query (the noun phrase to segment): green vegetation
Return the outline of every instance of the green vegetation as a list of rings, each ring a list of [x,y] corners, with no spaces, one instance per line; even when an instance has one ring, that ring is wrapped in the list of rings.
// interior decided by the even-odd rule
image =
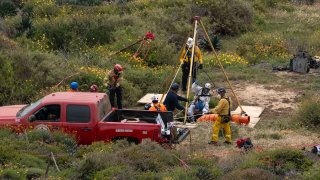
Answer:
[[[164,93],[176,70],[180,51],[187,37],[191,35],[193,16],[199,15],[214,45],[218,50],[218,56],[225,68],[230,80],[240,87],[248,82],[276,87],[280,91],[286,89],[298,92],[297,103],[301,103],[297,111],[285,110],[279,113],[271,110],[265,112],[256,127],[260,132],[251,137],[255,141],[271,141],[280,143],[287,138],[281,131],[301,131],[305,133],[318,132],[320,115],[319,88],[320,81],[318,75],[281,75],[271,72],[272,65],[286,65],[293,54],[300,50],[306,50],[312,55],[320,55],[320,28],[319,3],[315,0],[295,0],[296,4],[287,0],[192,0],[163,0],[159,1],[137,0],[1,0],[0,5],[0,105],[29,103],[52,92],[67,90],[70,81],[79,81],[81,91],[88,91],[91,84],[98,84],[100,92],[107,92],[102,83],[105,75],[116,62],[124,66],[124,107],[133,107],[145,93]],[[266,149],[261,153],[250,153],[235,157],[227,163],[211,154],[202,152],[209,149],[207,143],[210,132],[203,132],[211,128],[211,124],[199,124],[193,135],[194,139],[190,152],[183,148],[175,150],[164,149],[157,144],[148,141],[138,145],[130,145],[124,141],[108,144],[97,142],[89,146],[77,146],[73,138],[61,133],[31,132],[18,136],[6,130],[0,130],[0,179],[36,179],[44,176],[51,151],[54,155],[62,172],[57,172],[54,166],[50,165],[48,177],[54,179],[214,179],[275,179],[280,178],[319,179],[319,162],[313,162],[300,151],[291,149]],[[204,57],[204,70],[199,70],[198,79],[199,83],[212,82],[217,87],[227,87],[224,77],[210,51],[204,32],[199,28],[198,41]],[[139,49],[139,44],[116,54],[118,50],[142,38],[148,30],[155,34],[155,40],[141,48],[142,53],[136,57],[131,56]],[[245,128],[233,126],[233,138],[241,137]],[[212,98],[210,107],[217,105],[217,100]],[[147,57],[143,52],[150,47]],[[268,129],[275,130],[269,133],[262,131]],[[176,82],[180,81],[180,71]],[[233,146],[226,150],[234,150]]]
[[[1,137],[0,146],[0,178],[10,178],[19,179],[42,178],[44,177],[47,165],[52,161],[49,155],[52,151],[57,162],[60,172],[57,171],[53,164],[50,164],[47,176],[51,178],[74,179],[125,179],[129,178],[134,179],[164,178],[183,179],[212,179],[219,178],[226,179],[238,177],[245,180],[247,175],[251,178],[260,177],[263,179],[278,177],[295,177],[302,176],[307,178],[319,174],[316,164],[306,156],[300,150],[285,149],[267,150],[259,154],[252,153],[236,157],[237,161],[226,164],[212,157],[196,156],[191,156],[182,151],[178,151],[165,149],[158,144],[150,141],[145,141],[138,145],[130,144],[124,140],[113,143],[96,142],[89,146],[73,146],[73,152],[68,151],[70,148],[70,142],[73,138],[60,132],[56,132],[52,134],[48,134],[44,132],[30,131],[25,135],[17,136],[7,130],[0,130]]]
[[[314,98],[306,99],[304,100],[300,106],[296,116],[295,118],[308,128],[312,129],[316,129],[320,127],[320,98],[318,97],[312,97]]]

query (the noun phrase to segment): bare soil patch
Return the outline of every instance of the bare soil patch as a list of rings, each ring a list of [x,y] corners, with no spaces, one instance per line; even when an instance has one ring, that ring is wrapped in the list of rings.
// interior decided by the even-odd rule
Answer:
[[[270,86],[270,85],[266,86],[258,84],[243,84],[243,82],[240,86],[240,84],[235,85],[235,92],[241,102],[242,105],[254,105],[259,106],[275,111],[281,111],[284,109],[295,109],[297,106],[296,100],[298,96],[298,93],[293,91],[283,89],[277,85]]]

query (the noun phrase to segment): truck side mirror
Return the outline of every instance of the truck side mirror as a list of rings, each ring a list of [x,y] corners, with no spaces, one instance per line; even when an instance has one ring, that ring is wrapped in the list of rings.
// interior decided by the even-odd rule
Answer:
[[[35,115],[30,115],[28,118],[29,121],[32,122],[36,120],[36,119]]]

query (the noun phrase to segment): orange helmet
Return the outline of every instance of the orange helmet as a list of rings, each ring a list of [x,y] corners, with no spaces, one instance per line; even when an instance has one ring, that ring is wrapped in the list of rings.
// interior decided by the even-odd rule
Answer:
[[[118,71],[122,71],[123,69],[123,67],[119,64],[115,64],[114,66],[114,70]]]

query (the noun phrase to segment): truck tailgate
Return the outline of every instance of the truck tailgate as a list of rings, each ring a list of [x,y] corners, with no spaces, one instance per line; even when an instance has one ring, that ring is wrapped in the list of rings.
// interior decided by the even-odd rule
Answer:
[[[144,123],[131,123],[111,122],[100,122],[98,123],[97,136],[97,140],[105,141],[109,141],[116,138],[123,137],[127,137],[134,138],[139,142],[140,142],[144,139],[158,140],[158,134],[160,131],[160,125],[158,124]]]

